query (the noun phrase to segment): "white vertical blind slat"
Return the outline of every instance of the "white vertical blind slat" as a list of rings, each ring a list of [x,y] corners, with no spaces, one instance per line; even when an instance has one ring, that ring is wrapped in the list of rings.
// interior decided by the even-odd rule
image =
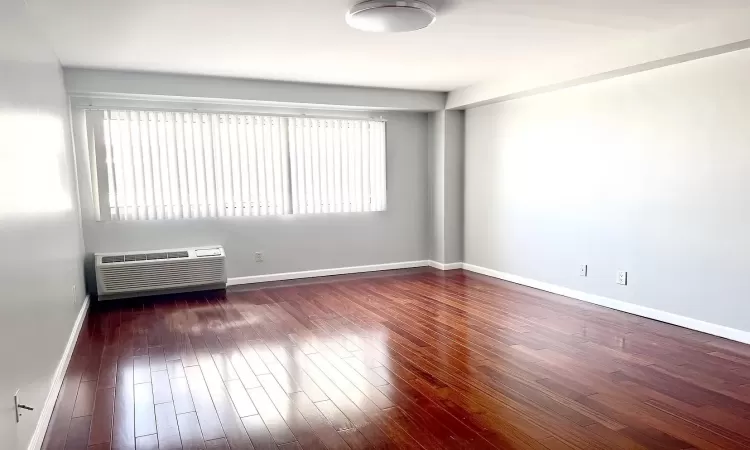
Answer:
[[[333,180],[332,178],[333,185],[335,206],[333,211],[338,213],[342,211],[342,202],[341,151],[340,139],[338,139],[338,121],[332,121],[330,129],[330,144],[332,148],[333,158],[332,158]]]
[[[156,114],[156,118],[157,123],[156,130],[157,138],[159,145],[159,156],[161,173],[162,187],[162,194],[164,201],[162,208],[165,218],[170,219],[174,219],[174,212],[172,208],[172,189],[171,164],[167,135],[167,118],[166,113],[161,112]]]
[[[172,202],[170,206],[174,218],[180,219],[183,218],[182,209],[182,201],[180,189],[181,180],[180,179],[179,166],[178,145],[176,135],[175,113],[170,113],[165,116],[168,151],[169,159],[169,175],[171,183],[170,188],[170,195]]]
[[[363,179],[362,174],[362,143],[361,136],[362,128],[360,122],[354,122],[353,124],[352,139],[354,147],[355,168],[354,172],[355,182],[355,197],[356,205],[354,210],[361,213],[363,204],[363,188],[362,183]]]
[[[302,119],[300,124],[303,134],[303,144],[305,175],[305,184],[306,190],[304,198],[305,204],[305,213],[314,213],[318,212],[315,207],[315,200],[317,197],[315,194],[315,184],[313,175],[314,167],[312,145],[312,126],[309,119]]]
[[[368,121],[361,124],[362,128],[361,136],[362,146],[362,175],[363,179],[362,183],[363,189],[362,195],[363,211],[371,211],[371,200],[370,193],[371,195],[370,176],[370,142],[369,135],[370,129]]]
[[[292,188],[291,184],[293,179],[291,174],[289,145],[288,118],[279,118],[278,133],[280,141],[280,146],[279,150],[281,162],[283,201],[283,210],[282,214],[291,214],[292,206],[291,194]]]
[[[387,162],[386,155],[386,124],[380,121],[378,129],[379,155],[379,170],[380,196],[380,201],[379,210],[385,210],[387,207],[387,171],[386,166]]]
[[[232,178],[232,204],[235,216],[239,216],[243,215],[242,209],[241,180],[240,161],[239,136],[237,132],[237,117],[233,115],[234,116],[228,116],[228,123],[230,142],[230,163]]]
[[[274,214],[280,215],[284,213],[284,199],[282,161],[281,155],[280,118],[272,118],[270,127],[272,148],[272,161],[274,177]]]
[[[150,148],[148,138],[148,126],[147,119],[144,112],[135,112],[136,124],[136,137],[140,151],[140,155],[141,167],[140,176],[143,194],[141,206],[143,217],[145,219],[151,220],[155,218],[153,209],[154,199],[154,192]]]
[[[228,127],[227,123],[228,119],[226,115],[220,115],[218,119],[219,134],[220,164],[222,175],[222,191],[224,199],[221,206],[225,209],[225,215],[230,216],[234,216],[232,186],[233,188],[231,166],[231,151],[229,142]]]
[[[210,217],[218,217],[218,201],[216,185],[214,162],[214,140],[213,135],[212,120],[210,115],[202,115],[201,126],[205,144],[203,157],[205,166],[204,170],[205,174],[207,203],[206,208]]]
[[[270,135],[270,125],[267,118],[260,118],[258,125],[260,141],[259,149],[262,149],[261,155],[263,179],[264,183],[263,190],[265,194],[264,199],[264,215],[270,215],[274,214],[274,178],[272,160],[272,154],[273,150]]]
[[[335,145],[333,141],[333,125],[332,120],[326,120],[325,135],[326,157],[326,176],[328,191],[328,212],[336,212],[338,201],[336,200],[335,165]]]
[[[319,174],[321,197],[321,213],[328,213],[330,201],[329,200],[328,179],[327,175],[328,171],[327,157],[326,128],[327,124],[325,120],[318,120],[318,140]]]
[[[256,164],[258,179],[258,189],[259,215],[268,215],[269,196],[267,190],[267,183],[268,174],[264,147],[265,143],[263,119],[257,117],[253,119],[253,126],[256,144]]]
[[[151,164],[151,182],[153,189],[153,211],[155,220],[160,220],[164,218],[163,210],[160,206],[164,204],[162,188],[161,165],[158,141],[156,138],[155,119],[156,113],[145,112],[146,140],[148,141],[149,157]]]
[[[101,189],[109,189],[108,199],[100,205],[110,209],[103,217],[113,220],[141,220],[374,211],[384,210],[386,206],[386,162],[385,123],[372,120],[342,119],[321,119],[302,117],[282,117],[200,112],[106,110],[94,116],[103,137],[94,144],[106,158],[97,158],[97,164],[106,165],[99,173],[106,174],[107,180]]]
[[[288,137],[289,151],[289,163],[291,180],[290,185],[291,214],[298,214],[301,212],[298,200],[300,191],[299,178],[300,174],[297,145],[297,130],[295,126],[295,119],[293,118],[287,121],[286,125]]]
[[[278,156],[278,140],[276,134],[277,118],[264,119],[267,143],[266,144],[270,151],[266,154],[267,158],[267,163],[270,168],[270,183],[269,188],[272,195],[270,210],[270,214],[275,215],[280,213],[279,205],[282,201],[280,191],[281,183]]]
[[[297,199],[296,201],[299,208],[299,213],[304,215],[307,211],[307,200],[306,196],[309,191],[307,188],[307,173],[304,130],[301,118],[293,118],[294,129],[296,137],[295,142],[296,146],[298,182]]]
[[[191,127],[193,131],[194,157],[194,161],[196,184],[197,194],[196,201],[199,203],[195,206],[199,217],[206,217],[208,214],[208,209],[206,172],[204,164],[205,158],[205,145],[203,133],[203,119],[201,114],[191,114]]]
[[[229,167],[231,175],[231,207],[234,215],[238,216],[242,215],[241,182],[239,143],[239,137],[237,133],[236,120],[236,115],[227,116],[227,122],[229,142]]]
[[[349,148],[349,168],[350,190],[350,211],[354,212],[358,211],[358,185],[359,179],[357,169],[357,148],[355,136],[354,124],[350,121],[347,127],[347,137]]]
[[[172,143],[170,150],[173,155],[173,168],[174,190],[173,194],[174,198],[174,204],[176,212],[176,217],[181,219],[185,217],[184,205],[186,204],[186,200],[183,198],[184,194],[183,186],[185,177],[183,163],[184,154],[180,151],[184,146],[179,113],[173,113],[170,118],[171,139]]]
[[[128,220],[128,214],[127,207],[128,203],[127,178],[130,171],[126,155],[126,139],[124,135],[126,134],[126,126],[125,119],[122,112],[117,111],[113,111],[111,125],[113,131],[118,130],[114,133],[115,142],[113,142],[114,162],[117,171],[116,180],[117,198],[120,220]]]
[[[342,179],[342,208],[343,212],[351,212],[350,197],[350,185],[349,162],[350,158],[349,153],[348,137],[347,135],[348,125],[346,121],[343,121],[338,124],[337,137],[341,147],[342,165],[341,169]]]
[[[374,139],[375,131],[375,124],[372,122],[368,122],[368,132],[365,138],[368,142],[368,150],[369,148],[367,166],[369,183],[370,187],[369,206],[370,211],[376,210],[377,194],[377,180],[375,174],[375,159],[377,152],[377,144]]]
[[[273,214],[272,208],[273,200],[273,169],[270,163],[269,155],[272,151],[270,144],[268,124],[268,119],[260,118],[256,120],[256,137],[258,141],[257,147],[259,151],[259,165],[262,197],[262,215],[268,215]]]
[[[242,204],[241,207],[241,215],[250,215],[250,201],[249,172],[247,137],[247,130],[244,124],[245,117],[241,116],[235,116],[235,127],[238,138],[239,160],[239,168],[241,193],[240,195]]]
[[[184,186],[184,196],[186,199],[184,206],[186,216],[190,218],[198,217],[197,211],[195,207],[197,196],[197,183],[193,171],[194,155],[195,151],[192,130],[192,115],[188,113],[180,115],[179,122],[180,136],[182,140],[181,148],[184,149],[182,161],[185,169]]]
[[[185,114],[185,129],[190,140],[190,151],[188,157],[188,161],[190,185],[190,212],[193,217],[201,217],[201,213],[200,206],[201,202],[200,197],[200,190],[201,186],[200,173],[204,171],[200,166],[200,160],[198,155],[201,143],[196,130],[195,113]]]
[[[135,210],[136,201],[134,184],[135,182],[135,167],[132,148],[131,135],[130,112],[122,112],[122,118],[124,126],[120,137],[122,141],[122,147],[124,159],[124,163],[129,169],[124,177],[126,200],[126,210],[125,215],[128,220],[136,219]]]
[[[130,123],[130,140],[132,155],[134,196],[135,200],[134,204],[135,214],[135,218],[139,220],[148,218],[144,213],[145,193],[145,186],[143,174],[143,167],[142,154],[140,146],[140,123],[139,112],[128,112]]]
[[[373,193],[373,210],[380,210],[382,190],[382,182],[380,174],[380,141],[378,136],[380,132],[379,123],[373,122],[371,125],[371,131],[370,136],[372,144],[371,145],[371,153],[372,157],[371,166],[371,179],[374,180],[373,185],[374,192]]]
[[[250,166],[248,171],[251,178],[250,185],[250,195],[252,206],[252,215],[256,216],[260,215],[260,188],[259,183],[257,141],[255,132],[254,117],[247,117],[244,124],[247,135],[247,141],[249,156],[249,162]]]
[[[216,213],[216,217],[222,217],[226,215],[226,211],[223,192],[223,188],[224,182],[221,161],[220,134],[219,129],[219,119],[217,115],[209,115],[210,121],[210,129],[212,146],[211,147],[211,160],[210,162],[212,170],[211,172],[213,176],[214,202]]]
[[[112,131],[112,122],[110,119],[110,111],[104,111],[103,118],[103,126],[106,158],[109,194],[110,206],[110,216],[111,220],[119,220],[119,210],[118,206],[116,176],[113,146]]]
[[[319,124],[317,119],[310,119],[311,139],[312,176],[314,189],[314,197],[313,210],[316,214],[322,212],[323,195],[321,187],[321,171],[319,141]]]

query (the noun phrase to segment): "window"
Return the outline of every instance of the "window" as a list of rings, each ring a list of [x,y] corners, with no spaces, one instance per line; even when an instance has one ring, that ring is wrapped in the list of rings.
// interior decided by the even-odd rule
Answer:
[[[381,211],[386,209],[385,123],[377,120],[332,119],[195,112],[91,109],[86,111],[86,117],[95,200],[99,206],[100,220],[152,220],[214,217]]]

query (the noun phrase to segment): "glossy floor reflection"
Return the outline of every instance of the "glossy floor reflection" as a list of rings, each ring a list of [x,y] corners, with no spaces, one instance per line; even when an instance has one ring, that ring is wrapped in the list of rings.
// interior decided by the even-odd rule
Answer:
[[[750,448],[750,346],[733,342],[462,271],[439,272],[428,268],[358,276],[349,276],[251,286],[223,293],[191,294],[93,305],[77,345],[42,448],[49,449],[232,449],[461,448],[624,448]]]

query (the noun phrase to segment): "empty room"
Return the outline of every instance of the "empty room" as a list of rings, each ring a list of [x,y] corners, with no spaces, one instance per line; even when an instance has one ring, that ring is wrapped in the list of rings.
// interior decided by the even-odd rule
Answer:
[[[0,450],[414,449],[749,449],[750,445],[750,3],[745,0],[129,0],[0,0],[0,357]]]

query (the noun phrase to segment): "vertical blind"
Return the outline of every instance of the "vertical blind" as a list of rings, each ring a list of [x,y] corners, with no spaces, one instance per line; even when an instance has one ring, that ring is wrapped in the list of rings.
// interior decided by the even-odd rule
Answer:
[[[386,209],[386,189],[385,122],[373,120],[332,119],[195,112],[118,110],[87,110],[86,114],[95,200],[99,204],[100,220],[150,220],[215,217],[381,211]]]

